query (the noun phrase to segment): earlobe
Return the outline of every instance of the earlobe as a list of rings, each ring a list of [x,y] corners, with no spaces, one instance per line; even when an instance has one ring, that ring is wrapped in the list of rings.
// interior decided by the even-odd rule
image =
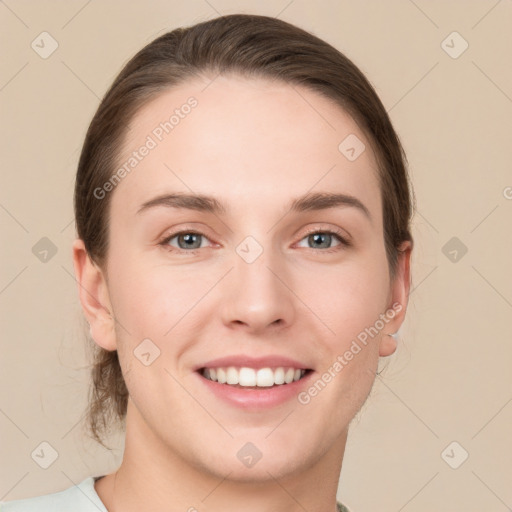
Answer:
[[[386,357],[392,355],[396,350],[397,346],[397,342],[395,336],[391,334],[383,334],[380,342],[379,351],[379,357]]]
[[[412,248],[412,242],[406,241],[400,245],[399,250],[396,274],[391,286],[388,308],[394,311],[393,317],[387,324],[386,329],[387,333],[382,336],[380,352],[385,352],[380,355],[390,355],[395,352],[397,344],[396,340],[391,333],[396,333],[400,328],[405,318],[407,308],[410,289],[410,271]]]
[[[112,351],[117,349],[113,316],[111,312],[111,307],[107,284],[106,280],[102,271],[91,259],[85,247],[83,240],[77,238],[72,245],[74,270],[78,289],[79,297],[85,317],[90,326],[90,332],[91,336],[97,344],[106,350]]]

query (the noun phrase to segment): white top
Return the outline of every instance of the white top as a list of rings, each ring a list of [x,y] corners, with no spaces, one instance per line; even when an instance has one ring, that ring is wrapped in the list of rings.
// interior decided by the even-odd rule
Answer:
[[[106,508],[96,492],[94,486],[95,480],[102,477],[88,477],[79,484],[62,491],[50,494],[25,499],[9,501],[0,501],[0,512],[108,512]],[[338,509],[344,512],[351,512],[347,507],[338,502]]]
[[[108,512],[95,490],[94,485],[95,480],[101,477],[91,477],[85,479],[79,484],[62,491],[50,494],[24,499],[0,502],[0,512],[104,512]]]

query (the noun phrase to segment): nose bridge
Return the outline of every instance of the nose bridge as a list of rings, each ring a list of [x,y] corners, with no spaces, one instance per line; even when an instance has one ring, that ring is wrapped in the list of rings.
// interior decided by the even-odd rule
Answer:
[[[283,284],[287,281],[280,255],[272,248],[271,237],[265,235],[265,240],[262,244],[252,236],[248,236],[235,248],[234,267],[230,275],[231,284],[223,299],[223,319],[225,323],[244,323],[249,329],[256,330],[263,329],[274,324],[288,324],[292,321],[293,309],[293,304],[290,290]]]

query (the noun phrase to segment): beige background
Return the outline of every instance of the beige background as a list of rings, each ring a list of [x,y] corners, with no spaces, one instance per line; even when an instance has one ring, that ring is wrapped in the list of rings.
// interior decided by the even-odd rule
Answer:
[[[2,343],[0,405],[0,501],[62,490],[89,476],[110,473],[121,462],[123,437],[112,440],[116,449],[109,453],[83,437],[81,429],[88,382],[86,354],[80,334],[81,316],[71,258],[71,245],[74,235],[72,200],[75,168],[85,131],[101,97],[123,64],[142,46],[165,31],[228,13],[241,12],[273,15],[308,29],[346,53],[370,77],[405,145],[418,202],[414,225],[413,286],[406,323],[400,332],[400,348],[383,373],[350,432],[338,496],[356,512],[397,511],[505,512],[512,509],[512,321],[511,231],[512,207],[511,135],[512,131],[512,0],[276,1],[207,0],[126,2],[93,0],[40,2],[8,0],[0,3],[2,66],[0,80],[0,99],[2,112],[0,213],[1,237],[0,303]],[[45,30],[59,43],[56,51],[44,60],[30,45]],[[59,456],[48,469],[41,468],[31,456],[49,443]],[[44,236],[51,240],[58,252],[41,262],[37,244]],[[457,470],[449,467],[461,462],[464,449],[470,456]],[[446,244],[455,236],[458,247]],[[462,257],[461,244],[468,248]]]

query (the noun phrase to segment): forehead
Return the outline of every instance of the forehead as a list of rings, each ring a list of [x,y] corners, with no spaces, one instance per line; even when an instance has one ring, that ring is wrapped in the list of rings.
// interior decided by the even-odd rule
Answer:
[[[175,191],[217,196],[222,202],[237,208],[282,206],[290,198],[317,191],[327,191],[351,194],[360,199],[377,219],[380,211],[380,194],[377,175],[377,163],[369,142],[354,120],[340,107],[318,93],[302,87],[260,78],[221,76],[191,80],[161,93],[136,113],[129,126],[120,156],[119,167],[124,165],[128,172],[117,186],[112,199],[112,208],[135,214],[141,204],[159,194]],[[144,146],[150,148],[142,158],[139,150]]]

